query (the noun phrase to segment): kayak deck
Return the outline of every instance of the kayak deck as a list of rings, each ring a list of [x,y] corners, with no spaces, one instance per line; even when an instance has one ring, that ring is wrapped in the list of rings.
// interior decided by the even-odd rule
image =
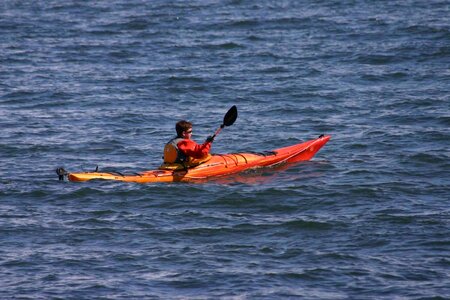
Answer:
[[[95,179],[112,180],[128,182],[146,183],[155,182],[173,182],[203,180],[212,177],[224,176],[230,174],[241,172],[248,169],[254,168],[271,166],[283,163],[293,163],[301,161],[310,160],[329,140],[331,136],[320,136],[319,138],[294,145],[265,152],[257,153],[248,152],[223,154],[214,154],[210,160],[196,167],[185,170],[152,170],[127,175],[115,172],[91,172],[69,173],[68,179],[75,182],[86,181]]]

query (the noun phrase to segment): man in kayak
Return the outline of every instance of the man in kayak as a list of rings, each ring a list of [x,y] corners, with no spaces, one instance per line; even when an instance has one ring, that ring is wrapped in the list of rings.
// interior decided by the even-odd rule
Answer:
[[[196,166],[207,161],[212,157],[209,153],[214,138],[209,136],[203,144],[198,144],[191,139],[192,135],[192,123],[184,120],[182,120],[176,123],[176,128],[177,136],[169,141],[165,146],[163,160],[164,158],[164,162],[160,167],[160,169],[169,169],[173,170],[184,169]]]

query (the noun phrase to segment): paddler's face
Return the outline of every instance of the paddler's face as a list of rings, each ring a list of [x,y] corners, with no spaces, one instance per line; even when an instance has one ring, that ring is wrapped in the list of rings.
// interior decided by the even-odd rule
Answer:
[[[183,131],[183,138],[188,139],[190,139],[192,135],[192,128],[187,129],[189,130]]]

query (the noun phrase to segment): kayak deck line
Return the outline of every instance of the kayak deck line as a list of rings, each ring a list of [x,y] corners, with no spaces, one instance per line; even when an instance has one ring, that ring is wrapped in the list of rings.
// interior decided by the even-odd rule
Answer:
[[[209,178],[225,176],[231,174],[237,173],[254,168],[269,167],[286,163],[294,163],[309,160],[330,140],[331,136],[325,136],[321,135],[319,138],[280,148],[271,151],[257,152],[248,152],[221,154],[213,154],[210,160],[198,166],[192,168],[181,170],[170,170],[158,169],[129,174],[123,174],[119,172],[99,172],[98,168],[93,172],[82,172],[68,173],[63,168],[59,168],[58,177],[67,177],[69,181],[77,182],[100,179],[142,183],[161,182],[186,182]]]
[[[225,162],[225,167],[228,167],[228,163],[226,159],[226,158],[230,158],[234,163],[237,167],[239,163],[239,158],[237,157],[238,155],[244,159],[246,164],[248,162],[245,156],[241,153],[231,153],[229,154],[214,154],[223,158]]]

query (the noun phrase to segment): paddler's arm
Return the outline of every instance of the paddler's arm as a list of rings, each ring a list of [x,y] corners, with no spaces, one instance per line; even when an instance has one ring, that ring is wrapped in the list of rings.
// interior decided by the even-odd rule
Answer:
[[[177,144],[179,149],[186,155],[195,158],[201,158],[205,156],[209,153],[211,146],[211,142],[206,142],[202,144],[198,144],[192,140],[184,139],[186,140],[181,141]]]

